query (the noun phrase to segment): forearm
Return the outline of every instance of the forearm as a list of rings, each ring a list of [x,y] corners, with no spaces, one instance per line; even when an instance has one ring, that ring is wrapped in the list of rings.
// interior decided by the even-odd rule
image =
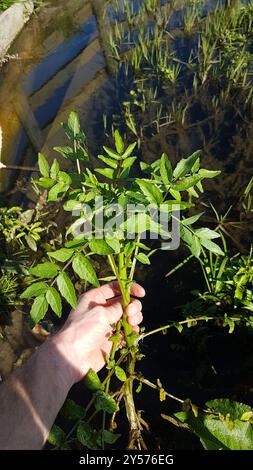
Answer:
[[[57,342],[50,340],[42,345],[24,365],[13,373],[10,378],[0,386],[0,418],[1,422],[0,431],[0,450],[9,449],[41,449],[46,441],[49,432],[59,411],[65,400],[69,390],[73,384],[71,370],[66,361],[59,352],[57,348]]]

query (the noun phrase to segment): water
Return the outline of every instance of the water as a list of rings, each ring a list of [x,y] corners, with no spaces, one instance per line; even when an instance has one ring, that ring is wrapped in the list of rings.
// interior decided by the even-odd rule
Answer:
[[[87,133],[92,156],[96,155],[104,142],[103,113],[108,116],[108,133],[113,120],[123,131],[121,104],[127,99],[132,82],[122,69],[117,77],[109,73],[113,67],[107,51],[103,49],[106,28],[100,28],[90,2],[82,0],[68,0],[62,6],[62,0],[51,0],[27,25],[13,45],[11,53],[18,54],[18,60],[10,62],[0,73],[0,124],[3,129],[4,143],[2,161],[9,164],[35,165],[38,151],[42,150],[50,160],[53,156],[52,148],[66,142],[60,123],[65,121],[70,111],[75,110],[79,112],[82,124]],[[141,155],[145,160],[150,161],[166,150],[173,162],[199,148],[204,148],[203,165],[209,169],[222,169],[222,175],[208,186],[201,204],[207,204],[210,199],[221,213],[225,212],[232,203],[236,204],[252,174],[253,132],[252,119],[227,111],[222,122],[216,116],[211,123],[198,105],[192,107],[188,127],[164,126],[158,134],[148,127],[145,132]],[[241,343],[240,335],[225,340],[227,349],[233,355],[227,358],[212,356],[207,358],[211,365],[212,361],[223,371],[218,378],[213,376],[211,369],[206,372],[201,371],[199,351],[193,350],[185,360],[185,343],[176,332],[161,340],[161,336],[142,347],[148,357],[143,363],[142,368],[148,378],[160,376],[165,386],[170,390],[182,396],[191,396],[198,401],[204,397],[200,386],[206,383],[204,398],[214,398],[215,387],[225,396],[244,397],[237,393],[237,384],[243,382],[240,376],[232,383],[234,376],[233,366],[238,360],[233,353]],[[148,294],[145,303],[145,322],[150,328],[157,326],[157,313],[159,310],[159,324],[166,324],[168,320],[177,318],[179,305],[188,300],[193,278],[198,280],[197,268],[193,266],[171,280],[166,280],[164,276],[178,261],[178,253],[164,253],[163,258],[158,254],[152,269],[141,269],[137,275],[146,286]],[[192,47],[197,47],[198,37],[189,38],[180,34],[184,11],[180,7],[184,3],[179,1],[166,27],[176,35],[172,46],[183,61],[188,59]],[[12,189],[18,176],[27,178],[31,175],[24,172],[5,171],[0,172],[0,190]],[[248,249],[243,233],[239,231],[236,235],[237,246],[243,251]],[[203,16],[217,5],[217,1],[204,2]],[[110,11],[110,21],[124,20],[123,13]],[[152,410],[152,419],[155,423],[160,409],[160,404]],[[140,403],[140,408],[149,409],[153,391],[146,403]],[[142,3],[136,0],[133,4],[136,13]],[[249,220],[247,227],[249,233],[253,225]],[[218,354],[222,349],[224,343],[217,348]],[[138,32],[134,31],[131,38],[136,37]],[[167,368],[163,368],[165,356]],[[199,381],[197,387],[195,382],[197,375]],[[167,402],[163,411],[167,413]],[[189,84],[185,81],[181,87]],[[224,341],[222,334],[219,341]]]

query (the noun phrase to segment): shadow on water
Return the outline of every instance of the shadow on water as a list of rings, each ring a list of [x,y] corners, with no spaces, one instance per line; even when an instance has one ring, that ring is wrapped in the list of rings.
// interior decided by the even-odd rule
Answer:
[[[83,0],[67,0],[62,7],[62,0],[50,0],[31,20],[12,46],[10,53],[19,57],[5,66],[0,72],[0,124],[3,129],[3,146],[2,161],[9,164],[24,165],[35,165],[38,151],[52,158],[52,148],[65,142],[60,123],[65,121],[70,111],[75,109],[79,112],[82,124],[88,136],[91,154],[96,155],[104,142],[104,122],[103,115],[107,115],[107,130],[115,123],[122,128],[122,107],[133,84],[131,74],[126,74],[122,67],[116,75],[117,63],[111,59],[104,42],[107,22],[102,29],[91,2]],[[182,337],[176,332],[149,340],[143,345],[143,351],[148,357],[141,362],[144,375],[152,379],[160,378],[168,390],[184,398],[188,396],[199,402],[214,397],[218,389],[220,396],[227,396],[244,401],[252,400],[253,390],[249,385],[250,381],[252,342],[250,334],[240,331],[229,337],[211,327],[207,335],[205,330],[206,344],[190,333]],[[148,162],[165,150],[174,162],[180,157],[188,155],[198,148],[203,148],[204,166],[210,169],[222,168],[222,176],[212,185],[208,186],[203,203],[210,199],[221,212],[225,212],[229,205],[237,201],[252,175],[253,127],[251,120],[242,119],[239,112],[236,116],[230,108],[223,117],[209,123],[208,117],[198,104],[191,106],[189,127],[163,126],[157,134],[152,128],[145,130],[141,156]],[[181,253],[166,253],[157,255],[153,267],[138,271],[138,277],[145,285],[148,292],[144,307],[147,328],[157,327],[157,311],[161,325],[169,320],[178,318],[181,306],[189,297],[189,291],[196,286],[196,282],[200,277],[197,266],[184,270],[171,279],[165,279],[165,274],[177,263]],[[175,37],[170,46],[183,61],[188,61],[191,50],[198,46],[198,34],[193,34],[190,38],[179,33],[186,10],[181,8],[183,2],[176,2],[180,6],[172,12],[166,25],[167,31],[172,31]],[[168,404],[162,405],[152,392],[139,396],[139,407],[147,410],[147,417],[152,421],[158,441],[170,448],[177,444],[167,442],[166,431],[167,427],[160,424],[160,411],[168,412]],[[26,173],[0,173],[0,191],[12,189],[18,176],[29,177]],[[123,25],[126,18],[122,12],[109,9],[109,21],[120,21]],[[215,8],[217,1],[205,1],[200,12],[203,17]],[[142,1],[129,2],[135,15],[141,7]],[[76,387],[72,394],[79,400],[83,389]],[[148,26],[151,30],[160,18],[151,19]],[[130,39],[138,36],[134,24]],[[240,365],[241,357],[248,357],[244,364]],[[167,99],[160,90],[159,100]],[[188,85],[186,80],[181,86],[187,89]],[[239,241],[243,246],[244,240],[242,236]],[[124,43],[123,50],[129,46]],[[189,447],[193,445],[190,438]],[[176,410],[173,403],[171,409]],[[175,439],[178,444],[176,431]]]

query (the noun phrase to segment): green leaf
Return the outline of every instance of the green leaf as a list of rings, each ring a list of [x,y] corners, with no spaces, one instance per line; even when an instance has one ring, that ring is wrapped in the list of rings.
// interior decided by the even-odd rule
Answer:
[[[189,225],[193,225],[194,223],[200,219],[200,217],[205,213],[203,212],[198,214],[197,214],[188,218],[182,220],[182,224],[185,226]]]
[[[150,262],[150,261],[149,257],[145,254],[143,253],[138,253],[136,256],[136,258],[140,263],[148,265],[152,264]]]
[[[135,161],[136,161],[137,157],[133,156],[131,157],[129,157],[123,161],[122,166],[122,168],[127,169],[131,168]]]
[[[50,178],[43,177],[38,180],[32,180],[33,183],[46,189],[47,189],[51,188],[54,184],[54,180],[53,180]]]
[[[160,190],[153,182],[145,180],[137,179],[136,178],[136,182],[140,188],[143,193],[146,197],[150,203],[154,203],[159,204],[162,202],[163,198],[162,192]]]
[[[89,244],[90,250],[96,254],[104,256],[109,255],[114,253],[114,251],[105,240],[101,239],[97,239],[93,238],[90,242]]]
[[[43,177],[49,177],[50,172],[50,168],[47,160],[44,156],[43,154],[39,153],[38,157],[38,161],[40,173],[41,173]]]
[[[51,178],[56,179],[59,173],[60,169],[60,167],[57,159],[54,159],[52,166],[51,165],[50,176]]]
[[[77,403],[70,399],[67,399],[64,404],[62,409],[61,410],[62,415],[63,413],[64,418],[75,421],[79,420],[84,418],[85,414],[85,411],[83,407],[77,404]]]
[[[83,422],[81,423],[80,423],[77,429],[77,438],[80,443],[85,447],[91,450],[96,450],[97,448],[97,435],[96,431],[94,431],[88,423]]]
[[[106,412],[110,414],[113,414],[114,412],[119,410],[119,408],[115,400],[108,394],[102,391],[97,391],[95,397],[96,395],[95,407],[97,411],[101,410]]]
[[[55,314],[60,318],[62,315],[62,303],[60,295],[54,287],[50,287],[47,292],[46,295],[46,299],[48,303],[52,309]]]
[[[201,151],[199,150],[195,152],[191,155],[191,156],[185,159],[180,160],[175,169],[174,170],[173,175],[175,179],[181,178],[191,171],[196,161],[197,161],[201,154]]]
[[[48,202],[52,202],[56,201],[69,189],[69,185],[65,185],[67,184],[63,182],[58,182],[51,188],[48,194]]]
[[[70,259],[74,252],[75,251],[70,249],[64,248],[62,248],[58,250],[53,252],[48,252],[47,255],[55,259],[60,262],[64,263]]]
[[[121,249],[120,243],[118,239],[114,237],[115,238],[110,238],[106,237],[106,241],[108,245],[112,248],[114,253],[116,254],[120,254],[119,253]]]
[[[109,431],[105,429],[103,429],[101,435],[101,440],[106,443],[111,445],[115,443],[121,436],[121,434],[114,433]]]
[[[127,379],[127,377],[125,372],[121,367],[117,366],[115,368],[115,374],[118,379],[123,382],[125,382]]]
[[[48,442],[55,447],[61,447],[64,442],[65,442],[66,438],[66,436],[63,430],[58,426],[54,424],[48,436]]]
[[[122,156],[122,160],[123,158],[124,160],[130,156],[131,156],[131,155],[137,144],[137,142],[133,142],[135,143],[130,144]]]
[[[70,146],[63,146],[61,147],[54,147],[53,150],[61,155],[65,158],[72,160],[76,159],[75,158],[75,156],[73,150]]]
[[[103,385],[99,378],[97,373],[92,369],[89,369],[89,370],[84,379],[83,378],[83,382],[86,388],[92,391],[96,391],[101,390],[103,389]]]
[[[194,232],[202,239],[207,239],[211,240],[213,239],[220,238],[220,234],[215,231],[211,230],[208,228],[202,228],[198,229]]]
[[[34,276],[36,277],[49,279],[52,278],[53,278],[58,274],[59,268],[60,270],[59,266],[54,263],[48,262],[44,262],[46,263],[39,264],[36,266],[32,268],[30,268],[29,273]]]
[[[46,292],[48,288],[47,284],[44,282],[36,282],[28,287],[21,295],[20,297],[23,299],[29,299],[35,297],[37,297],[45,293],[47,293]]]
[[[201,251],[201,244],[198,238],[194,234],[192,238],[192,241],[189,247],[193,255],[197,258],[199,258]]]
[[[118,153],[120,156],[124,151],[124,146],[125,148],[124,142],[118,130],[117,129],[114,133],[115,146]]]
[[[115,179],[116,176],[115,171],[114,169],[108,168],[96,168],[95,171],[100,174],[109,179]]]
[[[61,272],[57,278],[57,284],[60,292],[63,298],[70,304],[73,309],[77,306],[77,299],[75,289],[73,284],[71,280],[68,275],[64,272]]]
[[[253,425],[249,422],[244,422],[240,420],[242,413],[252,411],[252,408],[246,405],[227,399],[216,399],[205,404],[211,410],[211,414],[199,412],[198,417],[195,417],[191,412],[185,413],[177,413],[175,417],[188,424],[194,433],[198,435],[204,448],[208,450],[218,450],[222,449],[227,450],[253,450]],[[216,414],[212,414],[213,410]]]
[[[37,246],[36,242],[33,237],[32,235],[25,235],[25,239],[30,249],[31,248],[35,253],[37,250]]]
[[[164,153],[163,153],[161,158],[160,165],[160,172],[163,183],[166,185],[170,184],[172,180],[172,174],[173,174],[171,162],[169,161],[168,156]]]
[[[73,133],[75,137],[80,133],[80,123],[78,115],[76,112],[71,112],[68,119],[68,126],[71,130]]]
[[[74,258],[72,264],[73,270],[78,274],[80,278],[85,280],[91,284],[96,287],[99,287],[99,282],[95,271],[91,263],[90,262],[83,254],[79,253]]]
[[[120,160],[123,158],[115,152],[109,148],[105,146],[103,148],[108,155],[112,158],[116,160]]]
[[[48,303],[45,297],[45,295],[41,295],[35,299],[32,306],[31,310],[30,315],[34,323],[36,324],[45,317],[46,314],[48,309]]]
[[[201,242],[202,246],[203,246],[211,252],[218,255],[224,256],[224,253],[219,246],[215,243],[208,239],[202,239],[201,237]]]
[[[191,176],[185,177],[179,180],[178,182],[174,183],[173,184],[172,188],[177,191],[183,191],[188,190],[188,189],[193,187],[200,181],[200,177],[197,175],[193,175],[195,176]]]
[[[115,159],[109,157],[105,157],[102,155],[98,155],[98,158],[105,163],[110,167],[114,169],[117,169],[118,165],[117,161],[115,161]]]
[[[219,171],[212,171],[204,169],[200,169],[198,173],[201,178],[201,179],[208,178],[206,179],[213,178],[220,175],[221,173],[221,171],[217,170]]]

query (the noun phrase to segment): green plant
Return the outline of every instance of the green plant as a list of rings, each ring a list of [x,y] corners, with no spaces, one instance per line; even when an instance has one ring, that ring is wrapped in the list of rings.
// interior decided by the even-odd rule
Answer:
[[[92,449],[114,441],[116,437],[108,433],[105,427],[105,414],[112,414],[111,429],[113,428],[120,403],[124,400],[126,412],[130,427],[129,440],[129,448],[146,448],[142,436],[143,420],[135,408],[133,392],[133,384],[137,376],[135,370],[136,362],[143,357],[139,349],[139,335],[133,332],[127,321],[125,310],[130,301],[130,288],[134,278],[137,263],[150,265],[152,254],[159,248],[154,248],[142,240],[146,232],[170,239],[171,233],[161,222],[153,217],[152,211],[159,207],[169,220],[174,219],[174,204],[184,210],[194,205],[183,198],[187,195],[191,198],[193,187],[202,191],[201,182],[206,178],[213,178],[220,173],[200,168],[200,152],[196,152],[186,159],[181,159],[174,169],[165,153],[151,165],[141,162],[138,178],[134,177],[133,169],[137,162],[137,158],[134,154],[136,143],[126,146],[118,131],[114,133],[115,150],[104,147],[104,154],[97,157],[105,166],[91,171],[87,166],[88,155],[85,136],[81,130],[77,113],[71,113],[64,127],[72,146],[58,147],[54,149],[77,166],[77,172],[67,173],[60,170],[59,162],[56,158],[51,167],[43,155],[39,154],[40,179],[33,183],[48,190],[48,202],[63,201],[65,212],[79,211],[71,225],[66,231],[64,244],[58,251],[49,251],[44,262],[32,267],[29,272],[34,281],[22,294],[22,299],[34,299],[31,310],[31,316],[35,324],[43,319],[49,307],[60,317],[62,313],[62,298],[74,308],[77,304],[77,298],[73,278],[77,276],[83,282],[98,286],[101,281],[116,279],[119,284],[123,300],[124,313],[123,318],[117,325],[111,340],[113,344],[111,355],[107,359],[108,374],[102,385],[94,372],[90,371],[87,380],[95,390],[91,403],[95,405],[95,411],[89,416],[90,404],[85,413],[85,419],[77,423],[77,437],[82,444]],[[181,236],[195,255],[204,246],[212,251],[222,253],[218,245],[210,240],[220,237],[217,233],[204,228],[195,231],[192,225],[201,215],[191,218],[184,218],[181,222]],[[109,277],[99,278],[92,262],[93,257],[98,257],[108,264]],[[100,411],[104,415],[102,432],[91,429],[91,422]],[[121,383],[119,390],[112,392],[109,387],[113,376]],[[106,226],[111,220],[112,211],[116,211],[115,203],[119,209],[108,232]],[[103,212],[104,224],[97,224],[97,219]],[[85,235],[79,232],[85,223]],[[121,220],[116,224],[117,216]],[[85,162],[86,169],[81,168]]]
[[[37,251],[37,244],[40,239],[40,235],[44,230],[41,225],[41,221],[35,220],[36,215],[34,210],[28,210],[24,211],[19,207],[13,207],[11,208],[0,208],[0,241],[3,240],[9,245],[16,246],[14,245],[23,246],[25,242],[33,251]]]
[[[227,399],[216,399],[206,402],[206,410],[200,410],[195,406],[188,403],[188,410],[182,411],[175,414],[171,417],[166,415],[162,415],[163,418],[173,424],[194,433],[199,437],[203,447],[207,450],[253,450],[253,410],[250,406]]]

